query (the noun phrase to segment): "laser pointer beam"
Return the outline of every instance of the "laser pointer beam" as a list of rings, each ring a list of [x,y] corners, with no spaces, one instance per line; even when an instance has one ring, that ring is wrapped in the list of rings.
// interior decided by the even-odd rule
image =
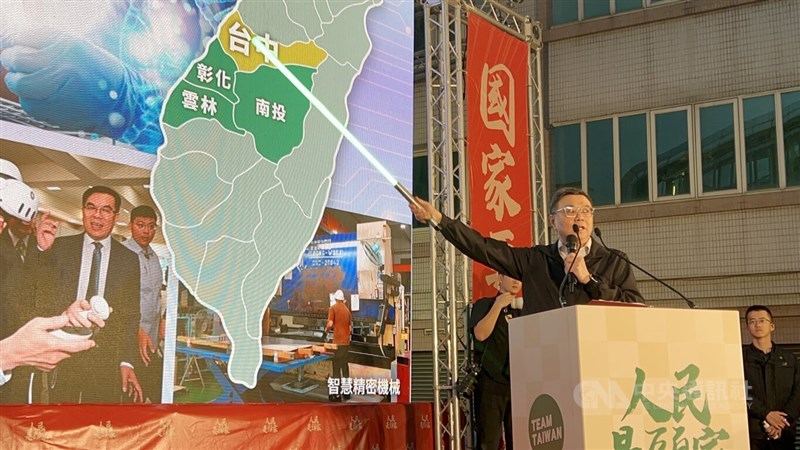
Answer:
[[[408,202],[413,204],[418,207],[421,207],[413,196],[381,163],[375,156],[371,154],[361,142],[329,111],[327,107],[308,90],[299,80],[277,57],[269,48],[263,37],[259,36],[253,36],[250,41],[256,48],[259,52],[264,54],[268,62],[278,69],[342,135],[369,161],[371,165],[379,171],[383,176]],[[431,217],[427,222],[436,229],[439,229],[439,224]]]

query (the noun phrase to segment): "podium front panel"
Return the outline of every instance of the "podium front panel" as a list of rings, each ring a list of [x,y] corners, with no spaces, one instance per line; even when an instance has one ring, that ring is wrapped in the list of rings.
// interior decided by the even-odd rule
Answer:
[[[543,450],[663,448],[690,448],[747,449],[748,442],[741,341],[738,312],[732,311],[576,306],[513,319],[510,323],[512,390],[512,409],[515,447]]]

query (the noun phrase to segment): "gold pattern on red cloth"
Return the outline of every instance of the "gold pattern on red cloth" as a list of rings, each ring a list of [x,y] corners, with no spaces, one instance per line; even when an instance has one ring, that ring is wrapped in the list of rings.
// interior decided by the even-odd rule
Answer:
[[[384,449],[433,449],[433,432],[432,405],[428,403],[397,404],[285,403],[281,404],[127,405],[11,405],[0,407],[0,448],[112,448],[174,448],[186,448],[194,450],[223,448],[306,449],[326,448],[347,450],[379,448]]]

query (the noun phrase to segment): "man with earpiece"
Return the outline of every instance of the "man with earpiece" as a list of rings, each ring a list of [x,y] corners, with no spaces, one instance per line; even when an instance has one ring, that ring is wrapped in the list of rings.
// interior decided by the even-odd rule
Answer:
[[[476,427],[478,434],[478,448],[484,450],[498,450],[501,434],[505,437],[505,449],[513,450],[512,437],[510,372],[508,330],[508,320],[519,314],[522,304],[516,304],[522,299],[515,299],[522,286],[518,280],[499,274],[499,291],[496,297],[482,298],[473,304],[470,316],[469,325],[474,341],[474,361],[481,366],[475,389]]]

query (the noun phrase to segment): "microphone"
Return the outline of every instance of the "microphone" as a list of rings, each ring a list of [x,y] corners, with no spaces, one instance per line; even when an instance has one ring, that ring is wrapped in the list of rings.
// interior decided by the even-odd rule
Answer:
[[[668,284],[646,270],[634,263],[620,252],[614,249],[609,248],[604,242],[601,234],[601,230],[597,227],[594,228],[594,233],[599,239],[601,243],[610,253],[627,262],[644,273],[651,278],[667,288],[676,294],[692,309],[696,309],[697,307],[694,302],[690,300],[681,293]]]
[[[575,263],[575,259],[574,258],[559,288],[559,301],[562,308],[567,306],[564,296],[564,287],[568,282],[570,285],[570,294],[574,291],[576,280],[574,276],[571,272],[571,270]],[[580,243],[579,237],[576,235],[568,235],[565,244],[569,253],[577,253]],[[573,231],[577,231],[578,229],[577,225],[573,225]]]
[[[576,234],[574,235],[568,235],[566,245],[569,253],[578,253],[578,249],[580,246],[580,240],[577,234],[579,232],[577,225],[573,225],[573,230]],[[575,263],[576,259],[573,260],[568,270],[567,275],[569,286],[569,291],[571,295],[574,291],[574,288],[577,281],[574,274],[571,271],[571,270]]]
[[[578,250],[582,243],[580,240],[579,235],[580,229],[576,224],[572,224],[572,230],[576,234],[568,236],[567,241],[567,247],[570,253],[578,253]]]
[[[522,297],[515,297],[509,306],[503,309],[503,313],[507,319],[519,317],[521,315],[524,302]]]

